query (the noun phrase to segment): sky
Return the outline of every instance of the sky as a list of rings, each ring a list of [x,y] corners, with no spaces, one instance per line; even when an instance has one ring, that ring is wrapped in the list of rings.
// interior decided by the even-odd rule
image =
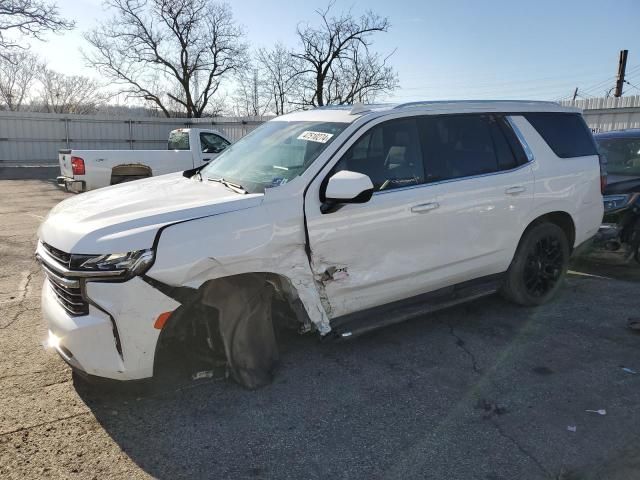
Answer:
[[[369,9],[390,19],[390,31],[374,36],[374,49],[382,54],[394,53],[390,61],[398,73],[400,87],[392,94],[379,100],[395,102],[450,99],[529,99],[556,100],[571,96],[576,86],[582,99],[602,95],[614,85],[620,49],[628,49],[627,78],[634,86],[625,85],[625,94],[640,94],[640,0],[593,1],[557,0],[392,0],[346,1],[336,0],[335,11],[351,9],[355,15]],[[230,2],[236,21],[244,27],[248,41],[254,48],[271,46],[279,41],[289,46],[296,46],[296,25],[302,22],[317,22],[316,9],[326,6],[328,2],[311,2],[296,0],[244,0]],[[32,49],[46,59],[51,68],[70,74],[96,75],[85,65],[80,49],[86,47],[81,34],[111,15],[103,9],[101,0],[57,0],[61,14],[77,22],[76,30],[60,35],[49,35],[46,42],[32,42]]]

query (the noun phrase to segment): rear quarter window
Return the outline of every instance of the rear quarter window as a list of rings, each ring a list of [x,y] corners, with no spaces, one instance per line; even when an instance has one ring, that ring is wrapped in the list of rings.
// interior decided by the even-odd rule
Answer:
[[[525,117],[541,136],[557,156],[562,158],[566,158],[596,155],[598,154],[595,142],[591,133],[581,114],[561,113],[526,113]]]
[[[168,150],[190,150],[189,133],[188,131],[175,130],[170,132],[168,142]]]

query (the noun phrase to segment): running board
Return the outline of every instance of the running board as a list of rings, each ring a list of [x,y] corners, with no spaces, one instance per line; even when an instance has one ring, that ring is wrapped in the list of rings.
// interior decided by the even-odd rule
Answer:
[[[330,336],[335,339],[343,339],[355,337],[379,328],[402,322],[413,318],[457,305],[472,300],[493,294],[499,290],[505,274],[495,274],[437,290],[398,301],[332,319]]]

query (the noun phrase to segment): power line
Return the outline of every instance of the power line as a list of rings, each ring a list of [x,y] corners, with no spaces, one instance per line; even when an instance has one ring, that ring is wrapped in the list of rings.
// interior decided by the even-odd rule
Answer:
[[[575,84],[576,80],[575,77],[563,77],[563,79],[543,79],[545,78],[521,80],[507,81],[484,83],[471,83],[469,82],[453,84],[444,80],[439,83],[424,83],[419,86],[412,87],[412,86],[402,88],[405,90],[421,90],[429,88],[440,88],[444,87],[463,88],[469,88],[471,85],[475,88],[487,88],[514,85],[525,85],[538,86],[546,84],[550,86],[570,84]]]
[[[638,90],[639,92],[640,90],[640,88],[627,80],[626,80],[623,82]]]

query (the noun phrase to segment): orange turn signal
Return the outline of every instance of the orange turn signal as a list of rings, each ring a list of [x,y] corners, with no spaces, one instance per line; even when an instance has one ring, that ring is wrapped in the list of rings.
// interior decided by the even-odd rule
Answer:
[[[172,313],[172,311],[168,311],[170,312],[165,312],[160,314],[157,318],[154,323],[154,328],[158,329],[162,329],[165,325],[167,321],[170,317]]]

